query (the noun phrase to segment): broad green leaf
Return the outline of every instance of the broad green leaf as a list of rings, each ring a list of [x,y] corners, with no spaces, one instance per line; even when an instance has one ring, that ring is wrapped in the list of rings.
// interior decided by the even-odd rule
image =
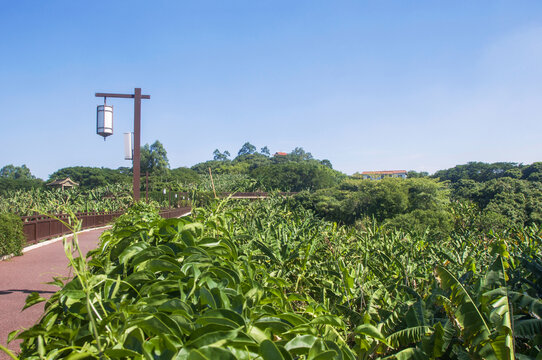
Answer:
[[[271,329],[275,332],[280,333],[287,331],[292,326],[287,323],[283,321],[280,321],[280,319],[268,318],[262,318],[252,324],[263,330],[267,329]]]
[[[38,292],[33,292],[29,295],[28,295],[25,301],[25,304],[22,310],[24,310],[36,304],[48,300],[40,296]]]
[[[8,344],[16,338],[20,331],[21,330],[14,330],[12,331],[8,334],[7,341]]]
[[[117,349],[113,348],[111,349],[107,349],[105,350],[105,354],[112,357],[113,358],[122,358],[126,357],[130,359],[142,359],[142,354],[140,354],[132,350],[126,349]]]
[[[338,353],[334,350],[324,350],[326,351],[319,352],[319,353],[308,358],[308,359],[313,360],[325,360],[336,359],[338,355]]]
[[[439,277],[443,288],[451,290],[450,300],[456,308],[454,315],[462,327],[462,332],[467,342],[477,345],[488,340],[491,332],[486,321],[480,312],[470,295],[457,279],[444,267],[438,266],[437,271]]]
[[[407,360],[428,360],[431,358],[425,354],[421,349],[415,348],[408,348],[386,358],[385,359]]]
[[[542,319],[526,319],[524,320],[516,320],[514,323],[514,336],[517,337],[529,339],[534,337],[542,333]]]
[[[321,355],[326,354],[324,355],[328,356],[327,351],[328,350],[324,342],[321,338],[317,338],[316,340],[309,350],[308,354],[307,359],[314,359]],[[334,350],[332,354],[336,354]]]
[[[386,338],[387,342],[393,347],[398,348],[396,347],[406,346],[415,343],[420,342],[423,336],[432,332],[432,328],[428,326],[417,326],[400,330],[390,335]]]
[[[264,340],[260,345],[260,354],[264,360],[285,360],[285,358],[282,353],[279,349],[272,341],[268,340]]]
[[[139,242],[134,244],[133,244],[124,249],[124,251],[120,254],[118,258],[120,263],[126,264],[130,259],[136,255],[140,254],[143,251],[149,247],[149,244],[144,242]]]
[[[202,316],[197,319],[200,321],[203,319],[225,319],[229,321],[234,326],[240,327],[245,326],[245,321],[242,316],[235,312],[231,310],[227,309],[212,309],[205,312]],[[213,321],[209,320],[204,320],[207,321]]]
[[[159,259],[155,259],[149,260],[139,265],[138,268],[139,271],[143,271],[147,270],[155,273],[158,272],[180,272],[181,267],[177,261],[161,258]]]
[[[291,340],[285,345],[285,349],[293,354],[300,355],[308,353],[309,350],[314,344],[318,337],[311,335],[298,335]]]
[[[317,325],[322,324],[329,325],[341,328],[344,328],[345,326],[344,322],[342,321],[340,317],[331,315],[322,315],[315,318],[310,321],[310,324]]]
[[[309,323],[309,320],[308,320],[302,316],[294,313],[285,313],[281,314],[278,314],[273,317],[275,317],[286,321],[293,326],[296,326]]]
[[[187,360],[235,360],[235,357],[229,350],[222,348],[208,346],[197,349],[190,350]]]
[[[207,333],[187,342],[184,346],[191,348],[200,348],[204,346],[208,346],[221,347],[227,344],[229,340],[233,340],[237,337],[239,330],[231,330],[229,331],[219,331]]]
[[[371,338],[378,340],[383,343],[387,345],[388,345],[388,342],[385,336],[381,333],[379,329],[374,326],[370,324],[364,324],[357,326],[354,332],[357,334],[368,336]]]

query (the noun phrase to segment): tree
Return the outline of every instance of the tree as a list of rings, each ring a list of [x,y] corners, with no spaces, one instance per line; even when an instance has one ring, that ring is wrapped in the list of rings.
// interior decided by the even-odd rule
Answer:
[[[327,159],[324,159],[320,161],[321,164],[331,169],[333,169],[331,162]]]
[[[141,172],[144,173],[147,171],[150,173],[158,173],[165,174],[169,169],[169,162],[167,157],[167,153],[163,145],[157,140],[151,145],[145,144],[141,149]]]
[[[419,178],[428,177],[429,175],[429,173],[424,171],[420,172],[414,171],[415,170],[411,170],[407,172],[407,178]]]
[[[314,158],[310,152],[306,152],[302,147],[297,147],[289,154],[289,158],[294,161],[297,161],[310,160]]]
[[[264,155],[270,156],[270,151],[268,147],[266,146],[265,146],[261,148],[260,153]]]
[[[378,181],[355,179],[345,180],[335,187],[318,190],[302,199],[305,205],[329,220],[351,224],[366,217],[375,219],[381,222],[413,231],[422,232],[429,227],[432,234],[444,236],[451,230],[452,218],[448,210],[449,198],[449,192],[444,183],[429,178],[407,179],[386,178]]]
[[[251,171],[251,175],[256,179],[268,190],[297,191],[301,191],[306,189],[313,190],[329,187],[337,184],[341,174],[322,165],[316,162],[296,162],[274,163],[258,167]]]
[[[542,181],[542,162],[536,162],[532,164],[523,169],[522,178],[531,181]]]
[[[516,225],[535,224],[540,224],[542,219],[542,187],[542,183],[536,181],[532,181],[517,179],[506,176],[501,178],[479,183],[472,180],[462,180],[452,184],[452,194],[454,199],[461,201],[471,201],[478,206],[482,213],[490,218],[494,218],[498,216],[507,221],[507,226]]]
[[[213,159],[216,161],[226,161],[230,155],[230,154],[227,150],[222,153],[217,149],[215,149],[213,153],[214,157]]]
[[[118,183],[130,183],[131,173],[126,173],[120,168],[116,170],[107,168],[101,168],[77,166],[75,167],[69,167],[60,169],[49,176],[49,181],[70,177],[74,181],[79,183],[80,187],[85,188],[92,188]]]
[[[432,176],[441,180],[448,180],[454,183],[462,179],[471,179],[479,182],[483,182],[503,177],[509,177],[510,172],[508,170],[523,167],[520,164],[507,162],[488,163],[478,162],[470,162],[464,165],[458,165],[449,169],[438,171]]]
[[[170,170],[170,173],[169,178],[170,178],[175,181],[182,183],[196,183],[200,182],[200,178],[197,172],[191,169],[183,167],[181,167]]]
[[[254,154],[256,151],[256,147],[248,142],[246,142],[241,148],[238,153],[238,156],[250,154]]]
[[[0,178],[11,179],[18,180],[16,179],[27,180],[35,179],[35,176],[32,175],[29,169],[26,165],[19,166],[15,166],[11,164],[9,164],[0,169]]]

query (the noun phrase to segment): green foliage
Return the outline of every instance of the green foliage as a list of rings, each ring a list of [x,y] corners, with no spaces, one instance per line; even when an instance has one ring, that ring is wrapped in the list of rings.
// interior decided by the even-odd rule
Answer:
[[[471,180],[461,180],[452,185],[452,197],[461,201],[468,200],[476,204],[479,208],[490,220],[488,224],[492,224],[491,220],[497,217],[501,218],[498,222],[504,221],[504,226],[508,227],[527,224],[540,224],[542,220],[542,183],[534,181],[530,181],[510,178],[501,178],[492,180],[482,183],[478,183]]]
[[[112,169],[77,166],[75,167],[69,167],[58,170],[50,176],[49,181],[53,181],[59,179],[63,179],[69,177],[74,181],[78,183],[80,188],[88,189],[115,184],[129,184],[131,181],[131,175],[126,173],[122,167],[116,170]]]
[[[169,162],[167,156],[167,152],[164,147],[160,141],[156,140],[152,145],[146,144],[141,148],[140,155],[141,156],[140,161],[141,166],[140,168],[142,175],[146,172],[153,173],[163,174],[168,172],[169,168]]]
[[[256,152],[256,147],[248,142],[247,142],[245,143],[244,143],[240,150],[238,152],[238,156],[253,154]]]
[[[26,241],[23,231],[23,224],[20,217],[12,214],[4,213],[0,213],[0,256],[13,254],[18,255],[22,255],[22,249]]]
[[[259,167],[251,171],[251,175],[265,190],[273,190],[277,189],[283,191],[317,190],[333,186],[344,176],[340,173],[330,168],[315,161],[306,162],[292,162],[276,163]]]
[[[303,161],[310,160],[314,159],[311,153],[310,152],[306,152],[302,147],[296,147],[292,152],[288,154],[288,159],[292,161]]]
[[[260,149],[260,153],[267,156],[270,156],[270,149],[266,146],[265,146]]]
[[[411,170],[407,172],[407,178],[419,178],[428,177],[429,175],[429,173],[424,171],[420,172],[414,171],[415,170]]]
[[[276,190],[287,191],[299,191],[303,189],[309,189],[313,190],[333,186],[346,176],[338,171],[332,170],[332,163],[326,159],[320,161],[313,158],[312,154],[299,147],[297,147],[285,156],[276,156],[270,157],[270,149],[266,146],[261,148],[261,152],[257,154],[255,146],[247,142],[240,149],[235,159],[229,160],[229,152],[221,153],[217,148],[213,153],[214,159],[194,165],[192,169],[202,176],[207,176],[210,168],[213,175],[238,175],[249,176],[253,184],[257,184],[257,189],[268,191]],[[243,188],[240,184],[236,189]]]
[[[542,182],[542,162],[536,162],[522,169],[522,173],[521,178],[526,180]]]
[[[19,180],[32,180],[36,177],[32,175],[29,169],[26,165],[19,166],[15,166],[11,164],[5,166],[0,169],[0,178],[6,179]]]
[[[391,226],[423,234],[428,228],[431,235],[446,236],[452,228],[453,219],[449,209],[448,191],[443,184],[428,178],[401,179],[388,178],[378,181],[348,179],[331,189],[325,189],[317,191],[313,194],[306,193],[298,195],[297,200],[305,206],[313,209],[321,216],[329,220],[352,224],[357,221],[367,218],[373,218],[380,222],[384,222]]]
[[[6,192],[0,198],[0,212],[12,213],[22,216],[33,215],[38,211],[43,213],[56,214],[63,213],[68,210],[75,212],[104,211],[116,211],[125,209],[132,204],[133,200],[132,195],[132,188],[128,185],[117,184],[117,185],[104,186],[93,189],[85,189],[77,187],[63,190],[55,188],[37,188],[26,191],[20,190]]]
[[[449,211],[444,209],[438,210],[428,210],[416,209],[407,213],[394,216],[393,218],[386,222],[386,224],[399,229],[407,230],[413,233],[420,234],[427,232],[433,237],[446,238],[453,229],[453,219]]]
[[[171,169],[167,177],[168,181],[173,182],[188,184],[193,183],[197,183],[201,180],[197,173],[193,170],[189,168],[183,167],[178,167],[180,168]]]
[[[165,188],[168,192],[172,191],[174,192],[181,191],[189,191],[195,188],[197,188],[202,181],[202,177],[195,171],[189,168],[179,167],[180,168],[173,169],[166,173],[161,173],[149,174],[148,182],[148,186],[150,194],[157,194],[161,195]],[[146,184],[142,178],[141,191],[146,191]]]
[[[8,191],[23,190],[28,190],[42,187],[44,184],[41,179],[36,179],[36,177],[32,175],[30,171],[26,165],[19,166],[15,166],[11,164],[7,165],[0,169],[0,195]]]
[[[26,179],[16,179],[0,178],[0,194],[4,194],[9,191],[24,190],[28,190],[40,188],[44,187],[44,182],[40,179],[34,179],[30,180]]]
[[[88,263],[80,258],[69,258],[76,276],[47,302],[46,312],[39,323],[17,336],[22,339],[21,358],[29,358],[33,356],[66,357],[78,356],[112,358],[127,356],[131,358],[255,358],[259,355],[264,359],[291,358],[304,354],[308,358],[354,358],[341,336],[331,329],[342,327],[341,320],[321,310],[313,313],[295,314],[291,304],[279,290],[283,286],[280,278],[267,273],[265,263],[253,262],[250,254],[243,252],[233,243],[235,234],[226,222],[234,214],[207,213],[193,221],[186,219],[160,220],[154,212],[140,208],[119,218],[113,229],[104,234],[99,248],[91,253],[92,260]],[[66,242],[66,253],[70,255],[72,250]],[[41,301],[29,298],[30,303]]]
[[[230,155],[231,154],[227,151],[225,151],[222,153],[217,149],[215,149],[213,153],[213,160],[218,161],[226,161]]]
[[[516,163],[504,162],[499,162],[490,164],[481,162],[470,162],[464,165],[458,165],[449,169],[437,171],[432,177],[438,178],[442,181],[450,181],[454,183],[462,179],[464,180],[469,179],[479,182],[483,182],[504,177],[514,177],[517,169],[521,170],[522,165]]]
[[[447,238],[431,238],[424,234],[412,234],[367,221],[363,227],[344,227],[320,219],[291,199],[271,198],[255,202],[215,202],[207,209],[197,209],[193,218],[162,220],[152,208],[139,204],[116,222],[112,230],[104,233],[99,247],[85,261],[80,258],[71,259],[76,276],[47,302],[45,314],[34,327],[19,334],[23,358],[42,357],[163,358],[343,359],[396,358],[473,358],[508,359],[521,355],[534,358],[541,349],[539,339],[542,304],[540,300],[540,259],[542,252],[542,232],[536,227],[508,229],[506,234],[470,232],[451,232]],[[417,188],[425,191],[406,193],[405,209],[431,186],[422,182]],[[32,295],[28,301],[29,306],[44,299]]]

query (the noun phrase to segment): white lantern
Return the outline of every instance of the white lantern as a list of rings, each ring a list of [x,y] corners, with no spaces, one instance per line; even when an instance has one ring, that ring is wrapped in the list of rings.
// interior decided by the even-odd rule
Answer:
[[[113,106],[103,105],[99,105],[97,108],[97,134],[104,137],[104,141],[107,136],[113,135]]]
[[[124,133],[124,146],[125,160],[133,160],[133,152],[132,137],[132,133],[130,132],[126,133]]]

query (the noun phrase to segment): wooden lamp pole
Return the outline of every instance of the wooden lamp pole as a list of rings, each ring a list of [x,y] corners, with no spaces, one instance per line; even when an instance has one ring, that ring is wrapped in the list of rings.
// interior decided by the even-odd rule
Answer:
[[[133,166],[133,190],[134,202],[138,202],[140,199],[140,143],[141,121],[141,99],[150,99],[150,95],[141,95],[141,88],[134,88],[134,94],[125,94],[103,93],[96,93],[95,97],[114,98],[134,98],[134,143]]]

